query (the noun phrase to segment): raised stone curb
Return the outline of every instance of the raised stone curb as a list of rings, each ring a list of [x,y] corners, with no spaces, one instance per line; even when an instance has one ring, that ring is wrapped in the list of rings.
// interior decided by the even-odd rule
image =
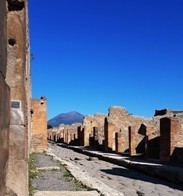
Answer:
[[[142,161],[144,160],[129,160],[129,157],[122,156],[117,154],[100,152],[101,151],[95,151],[87,150],[83,148],[74,146],[61,145],[62,147],[66,147],[80,153],[82,153],[89,156],[93,156],[97,157],[101,160],[107,161],[127,168],[142,172],[151,176],[166,180],[174,183],[183,185],[183,170],[181,167],[177,167],[160,164],[153,163],[147,162]]]
[[[36,196],[99,196],[100,194],[96,191],[40,191],[38,192],[37,192],[33,195]]]

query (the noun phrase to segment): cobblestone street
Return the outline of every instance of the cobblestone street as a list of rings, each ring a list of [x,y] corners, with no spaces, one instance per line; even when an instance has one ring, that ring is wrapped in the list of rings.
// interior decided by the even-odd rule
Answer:
[[[109,191],[113,190],[118,192],[119,194],[122,193],[126,196],[173,196],[171,195],[178,196],[183,196],[183,187],[162,180],[134,171],[125,168],[111,163],[100,160],[98,158],[92,157],[78,153],[66,148],[57,146],[58,145],[48,144],[53,154],[70,164],[74,167],[78,167],[81,171],[85,173],[91,177],[100,181],[110,187]],[[109,195],[113,195],[110,192]]]

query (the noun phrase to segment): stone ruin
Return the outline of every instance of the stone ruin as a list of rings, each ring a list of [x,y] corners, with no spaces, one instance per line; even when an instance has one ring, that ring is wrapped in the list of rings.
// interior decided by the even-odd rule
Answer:
[[[31,144],[30,146],[31,152],[42,152],[47,149],[48,146],[47,141],[47,101],[46,97],[42,97],[39,99],[32,99],[31,102],[31,117],[32,121],[31,128]]]
[[[47,148],[47,120],[46,115],[47,111],[46,106],[46,99],[44,98],[44,105],[40,104],[40,100],[36,101],[32,100],[31,89],[30,64],[29,26],[28,13],[28,4],[27,0],[1,0],[0,3],[0,76],[0,151],[0,196],[9,195],[28,196],[28,163],[29,153],[32,151],[41,151]]]
[[[45,97],[38,99],[32,99],[31,90],[30,63],[29,28],[28,11],[28,0],[1,0],[0,3],[0,94],[0,187],[0,196],[9,195],[28,196],[28,160],[30,152],[40,152],[47,149],[47,101]],[[141,154],[146,158],[159,160],[165,162],[172,161],[183,165],[183,112],[167,110],[156,111],[154,118],[148,119],[131,115],[122,107],[110,107],[108,115],[102,114],[96,114],[93,116],[86,116],[82,124],[76,124],[69,126],[61,125],[48,131],[48,139],[74,145],[91,146],[109,152],[123,153],[132,156]]]
[[[82,124],[64,125],[60,125],[57,129],[56,127],[48,130],[48,139],[58,142],[62,142],[71,145],[77,145],[82,146],[91,147],[108,152],[113,152],[120,153],[124,155],[133,156],[139,156],[144,159],[152,160],[156,161],[167,162],[171,161],[172,163],[183,164],[183,111],[173,111],[165,109],[163,110],[156,110],[154,116],[149,119],[144,117],[136,116],[129,114],[125,108],[116,106],[114,106],[109,108],[109,112],[108,115],[102,114],[96,114],[93,116],[85,116]]]

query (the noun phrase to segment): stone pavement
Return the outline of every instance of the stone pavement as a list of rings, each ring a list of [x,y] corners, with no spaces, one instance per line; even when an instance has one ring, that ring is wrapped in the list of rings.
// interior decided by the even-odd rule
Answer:
[[[118,165],[120,164],[115,164],[110,160],[111,163],[101,160],[93,155],[94,151],[89,152],[84,151],[85,154],[75,152],[71,149],[59,146],[55,144],[53,145],[49,144],[50,150],[50,155],[59,160],[67,167],[75,178],[88,186],[98,190],[101,194],[105,195],[114,196],[112,195],[119,196],[117,195],[134,196],[183,196],[183,185],[176,185],[172,183],[162,180],[153,177]],[[117,154],[104,153],[107,157],[113,160],[114,157],[116,157],[115,161],[120,159]],[[136,162],[131,160],[135,166],[142,162]],[[141,167],[147,164],[144,161]],[[74,147],[76,151],[79,147]],[[88,152],[92,153],[88,157]],[[127,163],[130,160],[126,158]],[[151,166],[156,164],[150,163]],[[82,151],[80,147],[78,151]],[[100,151],[96,153],[101,153]]]
[[[178,184],[182,184],[183,186],[183,168],[174,166],[160,164],[148,162],[146,161],[128,157],[120,155],[121,154],[107,153],[103,152],[85,148],[80,146],[81,147],[75,146],[67,146],[62,144],[58,144],[58,145],[64,147],[62,146],[67,147],[77,152],[83,153],[90,156],[94,156],[99,158],[99,159],[113,163],[127,168],[142,172],[149,175],[162,179]]]

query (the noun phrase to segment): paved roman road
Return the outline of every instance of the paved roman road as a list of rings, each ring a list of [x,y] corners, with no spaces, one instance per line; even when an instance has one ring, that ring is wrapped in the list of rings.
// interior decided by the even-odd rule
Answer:
[[[48,144],[54,154],[63,160],[73,164],[74,166],[78,167],[83,171],[87,172],[90,176],[104,183],[113,189],[119,192],[124,193],[125,196],[183,196],[183,192],[182,187],[150,176],[134,171],[125,168],[114,164],[93,158],[90,159],[90,157],[86,155],[78,153],[72,150],[55,145]]]

